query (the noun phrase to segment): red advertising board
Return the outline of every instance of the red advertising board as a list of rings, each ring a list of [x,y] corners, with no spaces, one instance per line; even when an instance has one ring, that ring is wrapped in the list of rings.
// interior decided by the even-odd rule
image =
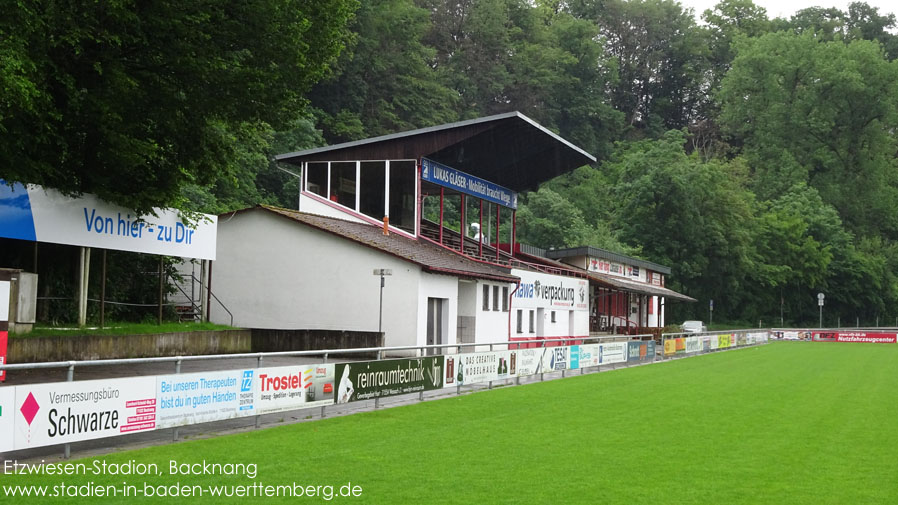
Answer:
[[[8,331],[0,331],[0,365],[6,364],[7,346]],[[0,370],[0,382],[5,381],[6,375],[6,370]]]
[[[844,332],[813,332],[813,341],[828,342],[865,343],[898,343],[898,334],[894,333],[873,332],[859,331],[848,331]]]

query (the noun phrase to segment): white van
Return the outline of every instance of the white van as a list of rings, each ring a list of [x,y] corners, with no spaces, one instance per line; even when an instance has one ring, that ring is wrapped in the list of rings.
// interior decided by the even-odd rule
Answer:
[[[707,327],[703,325],[702,321],[686,321],[681,325],[683,332],[689,333],[702,333],[707,332]]]

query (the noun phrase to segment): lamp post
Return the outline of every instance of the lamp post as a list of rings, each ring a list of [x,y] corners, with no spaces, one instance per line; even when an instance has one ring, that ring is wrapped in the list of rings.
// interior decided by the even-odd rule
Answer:
[[[820,292],[817,296],[818,300],[819,312],[819,328],[823,328],[822,321],[822,312],[824,304],[824,300],[825,296],[824,293]]]
[[[392,269],[374,269],[373,274],[380,277],[380,288],[379,311],[379,316],[378,333],[382,335],[382,321],[383,289],[385,285],[385,281],[384,277],[392,275]]]

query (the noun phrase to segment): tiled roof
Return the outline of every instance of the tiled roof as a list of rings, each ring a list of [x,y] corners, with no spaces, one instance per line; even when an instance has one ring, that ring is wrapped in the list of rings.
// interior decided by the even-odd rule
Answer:
[[[473,260],[461,254],[428,242],[412,239],[397,233],[384,235],[381,227],[266,205],[261,205],[245,211],[259,209],[283,216],[292,220],[383,252],[419,265],[427,272],[452,275],[460,277],[479,278],[507,282],[517,282],[519,277],[511,275],[509,269]]]

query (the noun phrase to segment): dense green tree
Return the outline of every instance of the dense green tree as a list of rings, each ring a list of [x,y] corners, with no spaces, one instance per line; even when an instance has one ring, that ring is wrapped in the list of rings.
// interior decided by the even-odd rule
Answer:
[[[203,184],[218,176],[234,153],[232,124],[265,122],[277,129],[285,128],[302,110],[305,92],[324,74],[330,61],[338,54],[346,38],[345,25],[356,5],[355,0],[324,0],[310,3],[294,0],[201,1],[191,2],[56,2],[40,0],[6,4],[0,20],[0,78],[4,91],[0,99],[0,161],[3,179],[42,184],[69,193],[92,192],[104,199],[141,211],[178,202],[181,187],[188,182]]]
[[[617,240],[607,225],[599,227],[588,223],[580,210],[571,201],[548,188],[544,187],[535,192],[529,193],[523,201],[518,213],[518,232],[519,242],[525,243],[548,249],[555,248],[576,247],[589,245],[623,253],[632,253],[637,250],[632,247],[627,247]]]
[[[755,171],[753,187],[763,199],[774,199],[796,184],[807,182],[818,190],[825,201],[834,205],[849,228],[862,235],[876,234],[882,231],[892,238],[898,234],[898,210],[891,204],[898,195],[898,173],[895,160],[896,140],[893,133],[898,123],[898,96],[893,85],[898,81],[898,65],[885,59],[879,45],[868,41],[822,42],[812,34],[772,33],[740,44],[732,69],[723,81],[720,96],[722,108],[721,119],[727,130],[743,147]]]
[[[686,127],[696,119],[706,97],[705,76],[708,65],[708,47],[702,30],[697,26],[691,10],[672,0],[576,0],[571,2],[570,10],[577,17],[594,21],[597,25],[607,54],[614,60],[618,78],[611,92],[611,104],[626,115],[626,124],[645,130],[649,135],[660,135],[665,129]]]
[[[332,144],[450,122],[456,119],[455,106],[457,96],[440,81],[433,66],[435,51],[422,43],[423,36],[431,28],[428,10],[415,6],[413,0],[377,0],[363,3],[351,25],[355,38],[351,50],[344,53],[335,68],[334,76],[316,86],[310,96],[313,105],[319,112],[320,125],[328,142]]]

